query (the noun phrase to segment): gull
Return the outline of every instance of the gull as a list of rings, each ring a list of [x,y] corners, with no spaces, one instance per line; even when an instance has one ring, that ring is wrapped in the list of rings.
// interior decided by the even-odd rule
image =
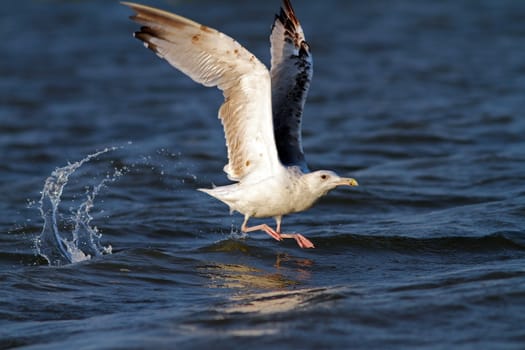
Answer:
[[[280,12],[275,18],[270,36],[271,48],[271,71],[251,53],[232,38],[214,29],[175,14],[141,4],[121,2],[135,12],[130,18],[142,27],[133,35],[153,52],[196,82],[208,87],[216,87],[223,92],[224,100],[218,114],[224,128],[228,157],[228,162],[223,169],[233,184],[200,190],[228,205],[231,212],[237,211],[245,216],[240,230],[245,233],[261,230],[280,242],[286,238],[295,239],[300,248],[314,248],[314,243],[299,233],[281,233],[282,215],[304,211],[309,208],[320,198],[338,186],[358,186],[357,180],[341,177],[334,172],[326,170],[310,171],[305,160],[301,137],[301,118],[312,75],[312,57],[302,29],[289,0],[284,0]],[[276,230],[265,224],[248,227],[248,219],[274,217],[276,224]]]

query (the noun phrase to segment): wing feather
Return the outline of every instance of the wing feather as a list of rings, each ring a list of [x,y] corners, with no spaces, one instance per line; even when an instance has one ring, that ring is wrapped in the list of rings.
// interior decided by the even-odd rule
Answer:
[[[301,26],[296,16],[289,0],[284,0],[279,15],[276,15],[270,38],[271,46],[271,76],[274,134],[279,157],[282,163],[286,165],[299,165],[304,171],[308,170],[303,151],[301,135],[301,123],[303,111],[313,72],[313,64],[312,57]]]
[[[143,26],[134,35],[159,56],[195,81],[206,86],[217,86],[223,93],[225,100],[219,110],[219,116],[224,128],[229,161],[224,169],[230,179],[238,181],[246,176],[263,177],[273,174],[281,165],[279,161],[272,128],[271,82],[267,68],[253,55],[232,38],[218,31],[177,15],[147,6],[126,2],[122,3],[133,9],[136,14],[130,18]]]

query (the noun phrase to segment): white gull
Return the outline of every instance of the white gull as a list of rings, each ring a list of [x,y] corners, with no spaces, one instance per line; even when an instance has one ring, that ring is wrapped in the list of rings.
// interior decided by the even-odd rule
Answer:
[[[278,241],[284,238],[294,238],[301,248],[313,248],[314,244],[300,233],[286,234],[281,232],[282,215],[303,211],[311,207],[318,199],[337,186],[358,186],[356,179],[340,177],[332,171],[322,170],[310,172],[306,164],[301,141],[301,118],[312,75],[312,58],[302,30],[289,0],[284,0],[280,13],[276,15],[271,34],[271,72],[252,54],[232,38],[218,31],[175,14],[147,6],[128,2],[121,3],[134,9],[135,14],[130,18],[143,26],[134,35],[159,56],[195,81],[209,87],[217,86],[223,93],[225,100],[219,110],[219,117],[223,124],[228,152],[228,163],[223,169],[234,184],[200,190],[227,204],[231,210],[243,213],[244,219],[241,230],[247,232],[262,230]],[[276,230],[265,224],[248,227],[247,223],[250,217],[260,218],[273,217],[276,222]]]

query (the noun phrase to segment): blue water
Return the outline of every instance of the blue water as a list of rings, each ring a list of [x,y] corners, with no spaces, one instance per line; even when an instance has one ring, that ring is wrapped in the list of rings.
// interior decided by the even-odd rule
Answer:
[[[304,146],[311,169],[329,168],[358,180],[361,187],[334,191],[307,212],[284,217],[283,230],[302,233],[313,241],[317,249],[301,250],[293,241],[276,242],[263,233],[240,234],[241,216],[195,189],[228,182],[221,168],[227,162],[222,129],[216,117],[222,93],[199,86],[157,58],[130,35],[137,28],[128,18],[130,11],[116,2],[20,0],[3,5],[0,16],[3,46],[0,62],[0,348],[34,349],[253,348],[451,349],[524,349],[525,338],[525,1],[346,1],[298,2],[294,4],[314,55],[314,76],[304,118]],[[267,64],[269,60],[269,29],[280,2],[200,1],[147,1],[229,33]]]

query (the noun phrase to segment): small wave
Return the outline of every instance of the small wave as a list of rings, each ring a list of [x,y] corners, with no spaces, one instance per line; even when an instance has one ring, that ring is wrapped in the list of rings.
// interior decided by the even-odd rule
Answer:
[[[388,236],[353,234],[342,234],[318,237],[310,236],[317,249],[309,251],[314,254],[322,254],[327,251],[332,252],[338,250],[356,250],[361,253],[386,252],[400,253],[410,255],[426,254],[430,253],[439,254],[460,253],[471,254],[514,252],[525,252],[525,237],[522,232],[514,231],[501,231],[483,236],[450,236],[423,238],[396,235]],[[239,252],[250,255],[255,254],[262,256],[273,256],[276,244],[282,247],[283,243],[277,243],[269,245],[262,245],[254,240],[248,240],[232,237],[202,246],[197,251],[201,253],[209,253],[226,252],[230,253]],[[286,246],[294,249],[295,245],[291,242]]]
[[[523,237],[523,233],[514,231],[506,231],[502,232],[497,232],[489,235],[478,237],[447,236],[443,237],[420,238],[397,236],[383,236],[348,234],[343,234],[330,237],[313,238],[317,247],[323,249],[331,249],[335,247],[353,248],[365,250],[375,250],[400,252],[410,254],[418,254],[427,252],[442,253],[453,251],[468,253],[484,253],[507,251],[525,252],[525,240]]]

